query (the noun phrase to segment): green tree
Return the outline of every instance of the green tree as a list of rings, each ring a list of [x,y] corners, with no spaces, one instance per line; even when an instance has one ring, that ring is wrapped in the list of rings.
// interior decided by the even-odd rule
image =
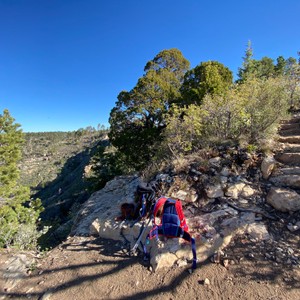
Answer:
[[[277,61],[277,65],[275,67],[273,59],[268,57],[264,57],[260,60],[256,60],[252,57],[254,56],[251,41],[248,41],[247,48],[245,52],[243,59],[242,67],[239,68],[238,73],[238,78],[237,82],[241,83],[247,80],[255,77],[259,78],[264,79],[272,77],[278,73],[282,70],[282,57],[279,58],[279,61]]]
[[[165,127],[165,115],[168,111],[171,104],[175,102],[180,96],[179,89],[183,80],[184,74],[189,67],[189,62],[186,60],[178,49],[162,50],[155,58],[146,64],[144,76],[139,79],[135,87],[130,91],[122,91],[118,96],[118,100],[115,107],[111,110],[109,122],[111,126],[109,136],[112,143],[117,149],[125,155],[127,163],[132,167],[140,170],[150,159],[154,150],[153,146],[156,141],[160,139],[161,130]]]
[[[276,59],[277,63],[274,68],[274,69],[276,76],[281,76],[285,75],[286,65],[286,61],[284,57],[282,56],[280,56]]]
[[[229,69],[219,62],[215,61],[210,61],[206,62],[203,62],[185,74],[184,81],[181,88],[181,92],[183,100],[181,101],[181,105],[186,105],[195,104],[200,105],[203,99],[206,94],[215,95],[220,95],[224,93],[229,89],[233,82],[233,77],[232,73]]]
[[[294,58],[291,57],[286,60],[285,75],[286,80],[286,84],[289,96],[289,103],[291,107],[299,107],[300,97],[300,55],[298,61]]]
[[[244,55],[243,60],[242,67],[238,69],[238,78],[239,76],[238,82],[242,82],[246,80],[247,78],[253,74],[253,50],[252,45],[250,40],[249,39],[247,46],[247,48],[245,52],[245,57]]]
[[[7,246],[11,244],[16,244],[16,237],[20,231],[20,228],[35,223],[41,210],[41,205],[40,200],[34,201],[30,199],[30,191],[28,187],[21,186],[18,182],[19,180],[19,174],[18,163],[21,159],[22,145],[24,141],[22,132],[19,124],[15,123],[8,110],[4,110],[3,114],[0,117],[0,247]],[[27,244],[32,244],[33,241],[28,239],[23,242]]]

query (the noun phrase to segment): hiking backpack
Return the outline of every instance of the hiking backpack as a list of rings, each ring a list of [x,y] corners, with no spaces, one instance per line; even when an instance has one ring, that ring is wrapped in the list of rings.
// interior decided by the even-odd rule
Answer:
[[[153,223],[153,227],[150,231],[147,237],[147,241],[154,238],[158,239],[158,235],[162,235],[171,238],[182,238],[187,241],[191,243],[193,258],[192,268],[195,269],[197,260],[196,255],[196,249],[195,240],[188,231],[188,226],[187,226],[182,207],[181,201],[164,197],[160,197],[157,201],[154,207],[153,212],[153,217],[152,221]],[[155,218],[160,216],[161,220],[159,224],[156,223]],[[144,252],[146,256],[148,255],[144,247]]]
[[[136,195],[136,202],[138,206],[138,209],[139,219],[142,219],[147,217],[150,211],[151,211],[155,201],[156,193],[158,192],[159,188],[159,187],[158,183],[154,182],[154,181],[146,184],[145,183],[141,183],[137,186]]]

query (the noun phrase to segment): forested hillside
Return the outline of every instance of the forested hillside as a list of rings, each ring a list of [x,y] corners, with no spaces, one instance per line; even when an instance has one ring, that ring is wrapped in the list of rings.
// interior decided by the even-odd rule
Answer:
[[[23,158],[20,164],[20,180],[22,184],[30,186],[33,198],[41,199],[44,209],[40,216],[42,221],[43,226],[48,225],[50,228],[41,243],[47,246],[56,244],[66,237],[73,223],[69,222],[76,213],[81,205],[91,194],[95,189],[95,182],[89,178],[91,171],[90,163],[93,156],[100,149],[104,149],[109,143],[107,137],[107,129],[98,130],[84,129],[72,132],[58,132],[26,133],[23,151]]]

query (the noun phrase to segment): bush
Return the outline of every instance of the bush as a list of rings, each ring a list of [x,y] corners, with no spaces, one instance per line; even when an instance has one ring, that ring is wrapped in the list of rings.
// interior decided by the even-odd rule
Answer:
[[[204,118],[205,136],[209,139],[213,137],[220,141],[226,139],[237,141],[242,138],[249,144],[259,144],[261,140],[273,136],[279,126],[279,121],[287,115],[288,105],[288,97],[284,82],[281,78],[271,78],[263,80],[253,78],[237,86],[223,96],[213,96],[207,95],[204,100],[202,107]]]
[[[288,95],[285,83],[282,78],[270,78],[265,80],[251,79],[238,87],[238,92],[239,98],[245,105],[245,117],[244,127],[241,128],[241,131],[248,136],[249,143],[259,143],[259,141],[267,137],[272,137],[275,133],[278,127],[280,120],[286,117],[287,115],[289,105],[288,100]]]
[[[222,95],[206,95],[201,105],[191,105],[187,107],[180,108],[174,105],[166,118],[167,125],[162,134],[163,141],[157,143],[155,162],[169,161],[173,158],[179,159],[182,156],[201,149],[223,143],[238,144],[243,142],[243,146],[248,145],[253,149],[274,135],[279,125],[279,121],[286,116],[288,107],[288,94],[285,87],[284,81],[279,78],[264,79],[252,79],[236,86]]]

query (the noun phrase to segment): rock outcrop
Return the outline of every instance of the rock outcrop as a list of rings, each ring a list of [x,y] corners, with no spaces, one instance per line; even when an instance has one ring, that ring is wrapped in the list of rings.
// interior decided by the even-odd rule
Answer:
[[[218,168],[213,166],[217,180],[215,184],[209,183],[213,191],[209,194],[207,187],[203,182],[207,179],[207,175],[198,173],[197,179],[193,175],[194,169],[190,175],[177,174],[172,176],[166,191],[166,196],[175,197],[182,200],[185,214],[190,231],[196,241],[198,261],[202,262],[227,246],[235,235],[246,233],[253,235],[253,238],[264,239],[268,237],[266,228],[264,224],[256,224],[256,216],[259,212],[240,211],[234,206],[227,203],[230,199],[240,204],[247,204],[257,193],[244,177],[244,182],[232,182],[239,179],[234,174],[229,172],[224,176],[224,169],[221,164]],[[136,188],[140,182],[140,178],[127,176],[129,177],[118,177],[111,181],[101,190],[93,194],[90,199],[86,202],[78,215],[72,233],[74,235],[94,235],[123,242],[124,248],[130,250],[138,239],[142,226],[147,226],[141,240],[144,243],[152,225],[148,220],[138,222],[117,220],[120,213],[120,207],[122,203],[134,203]],[[167,239],[161,238],[159,243],[152,239],[147,247],[150,252],[150,262],[153,269],[172,266],[176,263],[180,265],[187,264],[192,258],[191,245],[180,239]],[[215,210],[214,206],[206,212],[202,208],[208,208],[209,203],[214,203],[217,198],[220,202]],[[225,177],[222,186],[219,182],[219,177]],[[185,182],[193,179],[194,181],[187,186]],[[169,173],[161,176],[170,178]],[[212,172],[211,168],[206,172]],[[180,187],[186,186],[184,190]],[[207,195],[203,194],[206,190]],[[229,196],[225,197],[226,192]]]

